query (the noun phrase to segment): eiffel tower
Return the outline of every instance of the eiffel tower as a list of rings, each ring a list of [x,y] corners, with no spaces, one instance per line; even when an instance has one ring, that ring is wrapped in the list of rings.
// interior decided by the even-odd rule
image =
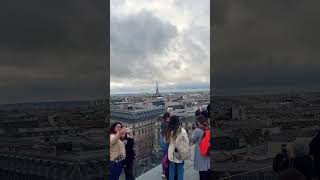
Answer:
[[[160,97],[161,95],[158,88],[158,82],[156,82],[156,92],[154,96],[156,97]]]

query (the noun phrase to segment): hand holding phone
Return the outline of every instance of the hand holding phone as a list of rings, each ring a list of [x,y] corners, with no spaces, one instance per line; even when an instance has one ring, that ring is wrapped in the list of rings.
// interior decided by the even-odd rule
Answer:
[[[128,132],[128,129],[127,128],[123,128],[120,130],[120,134],[124,134]]]

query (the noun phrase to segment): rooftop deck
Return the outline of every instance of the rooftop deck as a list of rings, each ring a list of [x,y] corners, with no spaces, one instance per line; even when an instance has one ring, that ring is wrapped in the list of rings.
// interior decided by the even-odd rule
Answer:
[[[190,160],[185,161],[184,168],[184,180],[197,180],[199,179],[199,175],[198,171],[195,171],[194,168],[194,146],[192,146],[192,150],[191,148],[192,154]],[[141,175],[142,176],[137,177],[136,180],[166,180],[166,178],[162,178],[162,166],[160,163],[159,165]],[[126,180],[122,172],[122,174],[119,180]]]

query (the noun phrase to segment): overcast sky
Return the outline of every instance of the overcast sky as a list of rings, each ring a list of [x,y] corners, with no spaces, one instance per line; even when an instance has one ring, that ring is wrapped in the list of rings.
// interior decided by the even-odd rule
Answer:
[[[107,10],[107,1],[103,0],[96,0],[92,1],[82,0],[56,0],[52,1],[32,0],[2,0],[0,6],[0,103],[31,102],[54,100],[90,99],[98,97],[103,97],[107,96],[106,84],[107,58],[106,27],[107,17],[105,14]]]
[[[320,84],[320,10],[319,12],[320,1],[282,0],[215,0],[212,11],[215,23],[212,34],[215,38],[211,61],[213,69],[211,82],[214,87],[222,92],[228,91],[235,93],[240,89],[250,90],[271,91],[288,90],[293,89],[303,90],[318,89]]]
[[[159,82],[160,91],[166,91],[188,89],[200,89],[209,88],[210,82],[210,0],[200,0],[196,1],[192,0],[111,0],[111,21],[110,26],[111,46],[110,79],[111,93],[146,92],[155,92],[155,81]]]

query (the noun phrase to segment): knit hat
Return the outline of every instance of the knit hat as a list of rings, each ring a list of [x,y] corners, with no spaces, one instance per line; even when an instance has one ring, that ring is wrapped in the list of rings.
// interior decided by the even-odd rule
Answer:
[[[198,122],[203,125],[206,126],[208,126],[208,121],[206,117],[202,115],[198,115],[200,116],[197,116],[197,122]]]

